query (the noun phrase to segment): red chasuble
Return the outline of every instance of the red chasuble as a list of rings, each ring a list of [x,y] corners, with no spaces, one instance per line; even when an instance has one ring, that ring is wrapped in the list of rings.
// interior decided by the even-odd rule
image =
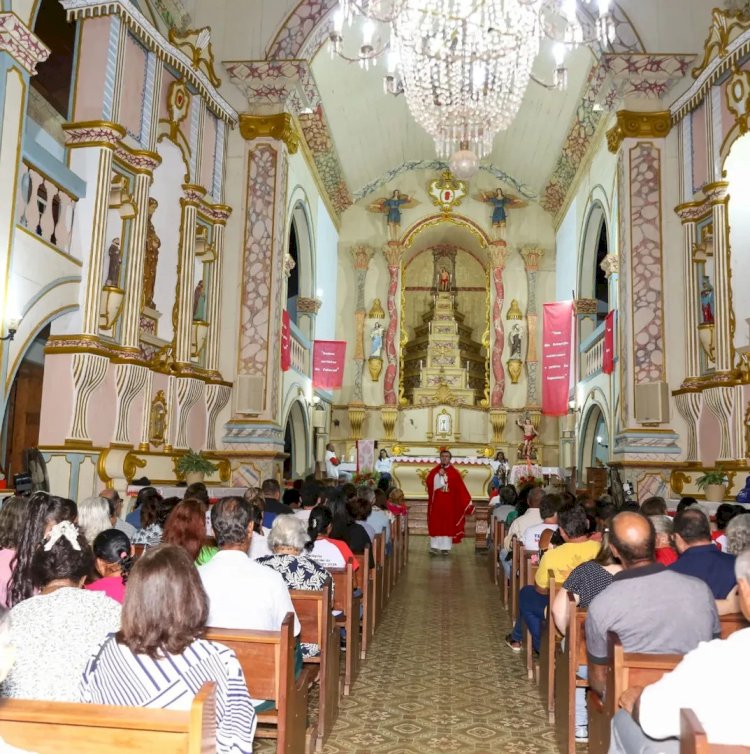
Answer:
[[[445,470],[448,478],[448,484],[447,489],[434,490],[434,480],[442,467],[438,464],[427,476],[426,483],[428,494],[428,531],[430,537],[447,536],[452,537],[455,544],[460,543],[464,536],[465,517],[474,511],[470,495],[458,470],[452,465],[447,466]]]

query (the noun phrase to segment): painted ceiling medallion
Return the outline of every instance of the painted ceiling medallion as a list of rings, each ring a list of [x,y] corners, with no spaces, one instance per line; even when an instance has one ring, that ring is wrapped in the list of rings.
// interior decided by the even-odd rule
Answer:
[[[460,206],[467,193],[467,187],[465,182],[457,179],[452,175],[450,171],[444,171],[439,179],[432,180],[428,186],[428,193],[432,200],[434,205],[440,208],[443,213],[450,213],[456,207]]]

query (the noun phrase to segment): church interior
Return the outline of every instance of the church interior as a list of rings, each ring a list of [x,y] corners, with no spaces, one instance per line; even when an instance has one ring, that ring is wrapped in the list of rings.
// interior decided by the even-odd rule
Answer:
[[[0,658],[17,611],[59,589],[105,579],[99,536],[85,512],[99,504],[126,539],[121,590],[138,593],[187,539],[188,516],[204,517],[190,572],[210,611],[190,640],[220,646],[226,630],[275,636],[274,677],[260,692],[250,678],[262,650],[224,636],[256,711],[246,713],[226,677],[210,677],[172,706],[97,696],[92,667],[83,674],[86,699],[12,693],[17,679],[0,684],[0,740],[18,751],[98,752],[123,737],[122,751],[395,754],[446,752],[554,753],[750,751],[750,724],[717,723],[677,661],[699,644],[627,645],[611,609],[609,655],[597,655],[592,617],[610,589],[628,587],[618,572],[642,567],[701,577],[712,591],[713,632],[738,652],[750,633],[750,356],[750,202],[750,2],[743,0],[4,0],[0,14],[0,276],[0,612]],[[245,549],[246,560],[307,557],[305,577],[283,565],[299,625],[217,624],[209,568],[228,551]],[[672,677],[686,689],[667,734],[649,733],[657,692]],[[69,562],[82,548],[93,558],[80,582],[69,573],[42,580],[44,554],[63,548]],[[163,707],[126,723],[72,709],[98,704]],[[721,552],[730,587],[718,586],[695,564],[699,547]],[[590,560],[601,570],[591,606],[569,577]],[[307,544],[293,547],[279,522],[294,512]],[[743,717],[729,678],[725,711]],[[636,734],[674,747],[637,749]],[[650,555],[640,558],[629,538],[643,535]],[[42,719],[64,732],[45,742]],[[130,601],[119,592],[124,637]],[[48,633],[77,634],[62,618]],[[307,579],[329,567],[325,588]],[[659,658],[647,673],[637,662],[646,655]],[[628,687],[647,687],[633,706]],[[335,542],[334,561],[316,552]],[[596,669],[608,667],[606,695]],[[170,642],[146,653],[154,663]],[[230,729],[247,714],[244,734]]]

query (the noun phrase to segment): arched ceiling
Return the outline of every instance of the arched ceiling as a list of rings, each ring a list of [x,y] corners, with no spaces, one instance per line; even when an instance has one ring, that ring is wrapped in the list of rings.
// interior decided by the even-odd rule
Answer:
[[[326,144],[322,163],[312,148],[322,179],[338,211],[345,209],[349,202],[366,196],[376,183],[393,178],[394,172],[436,160],[431,138],[412,120],[403,97],[395,98],[382,92],[382,66],[368,72],[329,55],[327,45],[321,46],[334,0],[160,0],[185,7],[193,26],[211,25],[215,59],[224,61],[230,79],[250,100],[258,89],[244,85],[254,74],[262,79],[264,59],[287,59],[304,72],[315,111],[315,135]],[[568,90],[564,93],[549,91],[531,83],[518,116],[510,128],[497,136],[490,160],[494,175],[528,196],[538,196],[543,207],[554,213],[559,211],[602,115],[598,105],[615,106],[622,95],[648,95],[669,101],[687,86],[690,59],[701,51],[716,0],[618,0],[619,59],[598,61],[588,49],[580,49],[571,58]],[[544,46],[534,71],[542,80],[551,78],[552,64],[549,46]],[[633,61],[626,54],[645,52],[665,58]],[[246,61],[241,77],[226,61]],[[629,90],[621,82],[630,76],[638,83]],[[620,90],[613,93],[607,88],[618,78]]]

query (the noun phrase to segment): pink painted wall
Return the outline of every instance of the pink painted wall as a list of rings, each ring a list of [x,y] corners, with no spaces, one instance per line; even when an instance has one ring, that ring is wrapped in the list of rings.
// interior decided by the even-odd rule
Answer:
[[[129,133],[141,141],[148,136],[141,133],[147,61],[147,51],[135,39],[132,35],[128,34],[125,43],[125,54],[120,122],[125,126]]]
[[[691,114],[691,119],[693,139],[692,149],[693,169],[693,189],[699,189],[706,183],[708,176],[708,153],[706,119],[706,105],[704,103]]]
[[[188,416],[187,425],[187,437],[189,446],[194,449],[199,449],[204,447],[207,418],[205,399],[198,402],[191,410]]]
[[[720,432],[718,420],[704,407],[700,419],[698,427],[698,455],[704,467],[710,467],[715,461],[718,455],[720,447]]]
[[[72,355],[66,354],[48,354],[45,358],[45,367],[43,387],[40,429],[40,446],[62,445],[71,427],[73,384],[71,365],[72,361]]]
[[[199,183],[211,193],[213,181],[213,175],[215,160],[215,154],[217,127],[217,121],[216,117],[207,111],[204,120],[202,154],[202,161],[201,165]]]
[[[89,402],[87,419],[89,435],[93,441],[96,447],[107,447],[114,438],[117,404],[117,397],[115,381],[115,367],[111,362],[105,378],[99,387],[93,393]]]
[[[101,120],[103,115],[102,106],[104,95],[106,64],[111,19],[107,17],[86,20],[83,25],[79,50],[78,78],[76,85],[74,121]]]

